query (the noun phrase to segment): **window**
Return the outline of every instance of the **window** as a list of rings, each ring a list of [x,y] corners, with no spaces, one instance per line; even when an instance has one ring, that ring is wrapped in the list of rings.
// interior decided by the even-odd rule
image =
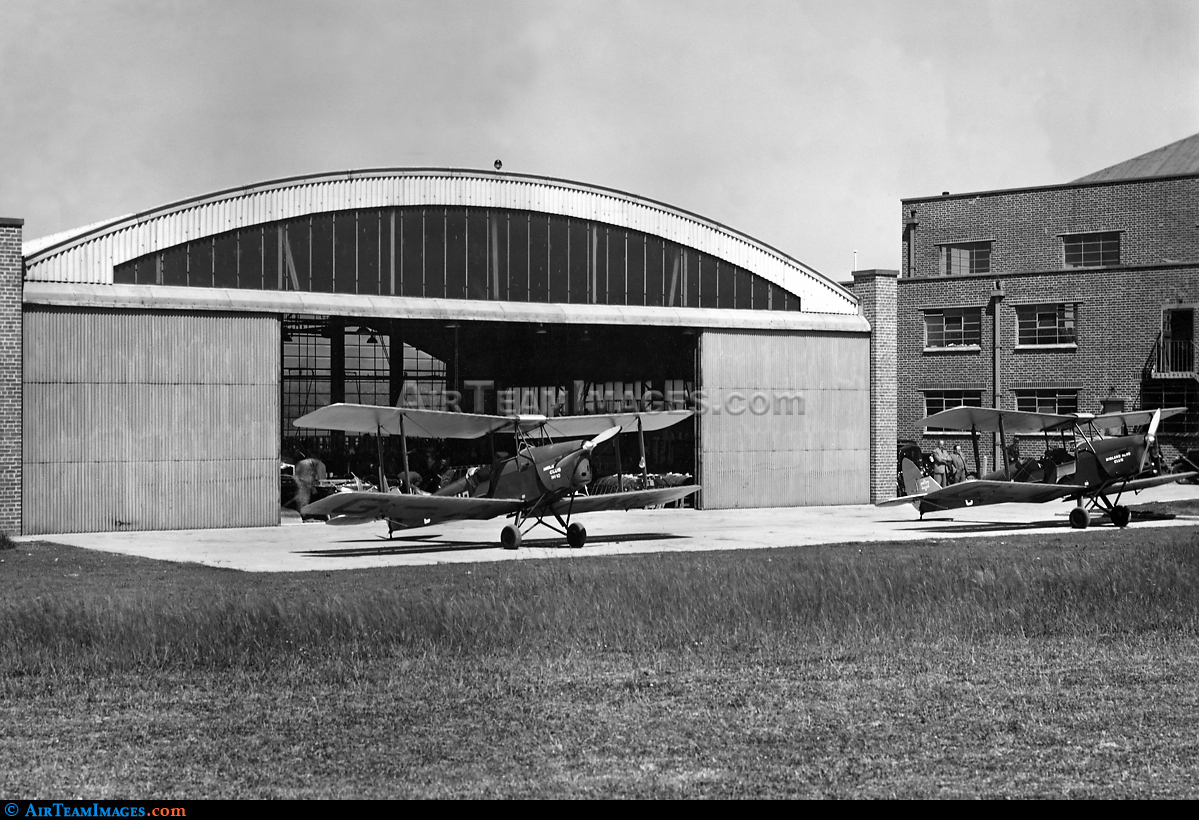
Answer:
[[[981,391],[955,390],[924,390],[926,416],[962,406],[981,407]]]
[[[977,390],[924,390],[926,416],[962,406],[975,407],[982,407],[982,392]],[[959,430],[950,430],[946,428],[929,427],[925,429],[925,433],[950,433],[954,435],[965,435]]]
[[[1016,306],[1018,333],[1017,344],[1023,346],[1076,344],[1075,304],[1045,304]]]
[[[1120,265],[1121,236],[1120,232],[1106,232],[1063,236],[1065,267],[1091,267]]]
[[[1018,411],[1027,412],[1061,414],[1072,414],[1078,412],[1078,391],[1073,389],[1046,388],[1048,389],[1027,389],[1015,391]]]
[[[947,308],[924,311],[925,335],[925,348],[942,348],[962,346],[979,346],[981,342],[981,308]]]
[[[941,246],[941,254],[940,271],[946,275],[975,274],[985,274],[990,272],[991,241],[986,241],[947,244]]]

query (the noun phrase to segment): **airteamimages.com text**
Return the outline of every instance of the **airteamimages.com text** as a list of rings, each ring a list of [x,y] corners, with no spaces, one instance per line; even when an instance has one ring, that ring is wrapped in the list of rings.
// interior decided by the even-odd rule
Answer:
[[[62,818],[71,817],[103,817],[126,818],[159,817],[182,818],[187,816],[186,808],[182,806],[164,807],[135,804],[87,802],[79,801],[53,802],[6,802],[4,809],[5,818],[26,817]]]
[[[704,390],[670,391],[644,390],[639,397],[629,388],[620,393],[610,390],[588,393],[583,403],[589,414],[616,413],[649,413],[675,409],[689,409],[700,415],[805,415],[805,401],[801,392],[789,390],[726,391],[717,396],[709,396]],[[397,402],[398,408],[419,410],[440,410],[452,412],[482,412],[477,409],[485,406],[485,392],[493,387],[493,382],[466,380],[465,385],[469,393],[468,409],[462,406],[468,394],[455,390],[418,391],[406,385]],[[564,415],[563,411],[545,413],[546,408],[558,408],[558,389],[553,387],[534,390],[496,390],[496,413],[500,415]]]

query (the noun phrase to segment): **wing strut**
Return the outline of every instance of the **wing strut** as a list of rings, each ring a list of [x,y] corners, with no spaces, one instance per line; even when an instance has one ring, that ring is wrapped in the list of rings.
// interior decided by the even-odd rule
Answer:
[[[399,413],[399,424],[401,451],[401,461],[404,477],[401,486],[404,493],[411,494],[412,492],[410,477],[404,420],[404,413]]]
[[[1002,414],[998,418],[998,423],[1000,439],[1000,448],[1003,460],[1005,477],[1008,481],[1012,479],[1006,443],[1006,438]]]
[[[983,473],[981,465],[979,446],[979,434],[976,426],[972,423],[971,432],[975,465],[975,472],[976,478],[982,478]]]
[[[389,491],[385,473],[384,458],[383,432],[380,424],[376,431],[377,449],[378,477],[380,491],[386,493]]]
[[[640,466],[642,481],[642,489],[648,489],[647,466],[642,420],[640,415],[637,416],[638,435],[640,455]]]
[[[624,492],[623,472],[621,463],[620,446],[620,437],[619,433],[615,437],[615,451],[617,463],[618,477],[618,492]]]

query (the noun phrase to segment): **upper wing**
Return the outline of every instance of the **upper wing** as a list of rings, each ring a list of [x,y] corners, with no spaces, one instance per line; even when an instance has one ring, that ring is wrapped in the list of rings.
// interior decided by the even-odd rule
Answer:
[[[1137,427],[1149,424],[1156,412],[1160,412],[1160,419],[1166,419],[1187,412],[1187,407],[1175,407],[1156,410],[1146,410],[1118,413],[1100,414],[1091,419],[1097,428],[1104,429],[1121,425],[1129,427]]]
[[[626,510],[656,506],[684,498],[701,489],[698,485],[684,486],[641,490],[593,495],[577,495],[559,500],[551,506],[551,510],[559,515],[616,510]]]
[[[517,511],[529,505],[522,500],[426,495],[412,495],[372,492],[336,493],[304,507],[303,515],[329,515],[331,520],[340,517],[363,521],[382,518],[413,526],[453,520],[476,519],[487,519]]]
[[[378,431],[391,435],[399,435],[401,417],[406,435],[414,437],[473,439],[513,425],[515,419],[500,416],[355,404],[337,403],[318,409],[295,420],[294,425],[299,427],[374,434]]]
[[[361,433],[399,435],[402,418],[406,436],[422,438],[476,439],[490,432],[510,432],[517,427],[528,434],[542,429],[550,436],[560,438],[578,438],[595,436],[615,426],[620,426],[622,432],[636,432],[640,420],[642,430],[648,432],[663,429],[691,417],[692,410],[680,410],[574,416],[547,417],[538,415],[503,416],[344,403],[337,403],[318,409],[295,420],[294,425],[298,427]]]
[[[1067,415],[1043,413],[1034,413],[1000,409],[962,406],[928,416],[919,423],[922,427],[936,427],[967,431],[974,429],[980,432],[999,432],[1001,422],[1006,433],[1011,434],[1048,432],[1064,429],[1068,430],[1078,424],[1093,423],[1100,429],[1122,425],[1133,427],[1149,424],[1156,410],[1147,410],[1099,415],[1079,414]],[[1164,419],[1186,412],[1186,407],[1160,409],[1160,417]]]
[[[678,423],[692,416],[693,412],[689,410],[672,410],[573,416],[563,416],[547,418],[544,423],[544,431],[553,437],[569,439],[595,436],[615,426],[619,426],[622,433],[637,432],[639,420],[642,432],[650,432],[660,430]]]
[[[919,510],[924,513],[974,506],[981,506],[1005,503],[1041,503],[1053,500],[1086,494],[1086,488],[1074,485],[1060,485],[1005,481],[972,480],[946,487],[924,495],[908,497],[905,501],[919,501]]]
[[[1078,420],[1075,416],[1043,413],[1035,413],[987,408],[962,406],[937,413],[920,421],[921,427],[936,427],[967,431],[974,429],[980,432],[999,432],[1001,420],[1006,434],[1037,433],[1071,427]]]

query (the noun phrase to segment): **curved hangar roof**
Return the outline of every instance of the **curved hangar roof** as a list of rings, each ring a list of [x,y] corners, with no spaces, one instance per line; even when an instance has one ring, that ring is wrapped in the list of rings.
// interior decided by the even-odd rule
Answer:
[[[205,239],[235,236],[257,226],[284,225],[299,218],[333,214],[386,214],[386,210],[438,206],[470,213],[532,212],[567,218],[567,224],[614,226],[629,236],[646,236],[645,257],[648,261],[653,237],[662,261],[662,295],[653,302],[647,273],[645,306],[738,308],[752,305],[725,295],[722,302],[696,298],[705,257],[738,282],[762,279],[770,286],[756,290],[752,308],[832,314],[857,314],[855,295],[800,262],[745,235],[685,211],[617,191],[560,180],[511,174],[443,169],[384,169],[296,177],[218,192],[24,244],[27,301],[55,301],[56,283],[70,283],[76,300],[91,293],[102,301],[109,285],[123,290],[130,283],[147,284],[156,295],[179,289],[152,286],[184,283],[162,277],[171,250]],[[392,268],[391,289],[380,283],[370,294],[446,297],[450,293],[412,293],[395,285],[396,247],[394,217],[375,216],[354,223],[372,222],[378,258],[374,275],[386,283],[388,262]],[[557,298],[547,292],[539,299],[531,292],[492,291],[489,277],[481,294],[466,288],[461,297],[493,300],[603,303],[607,297]],[[669,260],[674,245],[698,251],[690,302]],[[277,255],[283,290],[343,290],[335,285],[322,287],[298,282],[290,237],[287,251]],[[591,262],[579,261],[594,290],[597,247],[592,228],[582,227],[587,233],[575,237],[575,245],[591,243]],[[277,291],[271,266],[263,261],[264,283],[247,287]],[[265,256],[273,250],[273,235],[263,231],[254,251]],[[157,265],[157,279],[137,274],[137,266]],[[310,258],[298,260],[314,271],[317,264]],[[223,287],[219,275],[207,287]],[[487,237],[478,240],[493,254]],[[287,232],[279,230],[280,249]],[[550,225],[544,227],[548,250]],[[239,279],[233,288],[247,288]],[[219,246],[207,251],[219,256]],[[447,237],[454,229],[446,222]]]

